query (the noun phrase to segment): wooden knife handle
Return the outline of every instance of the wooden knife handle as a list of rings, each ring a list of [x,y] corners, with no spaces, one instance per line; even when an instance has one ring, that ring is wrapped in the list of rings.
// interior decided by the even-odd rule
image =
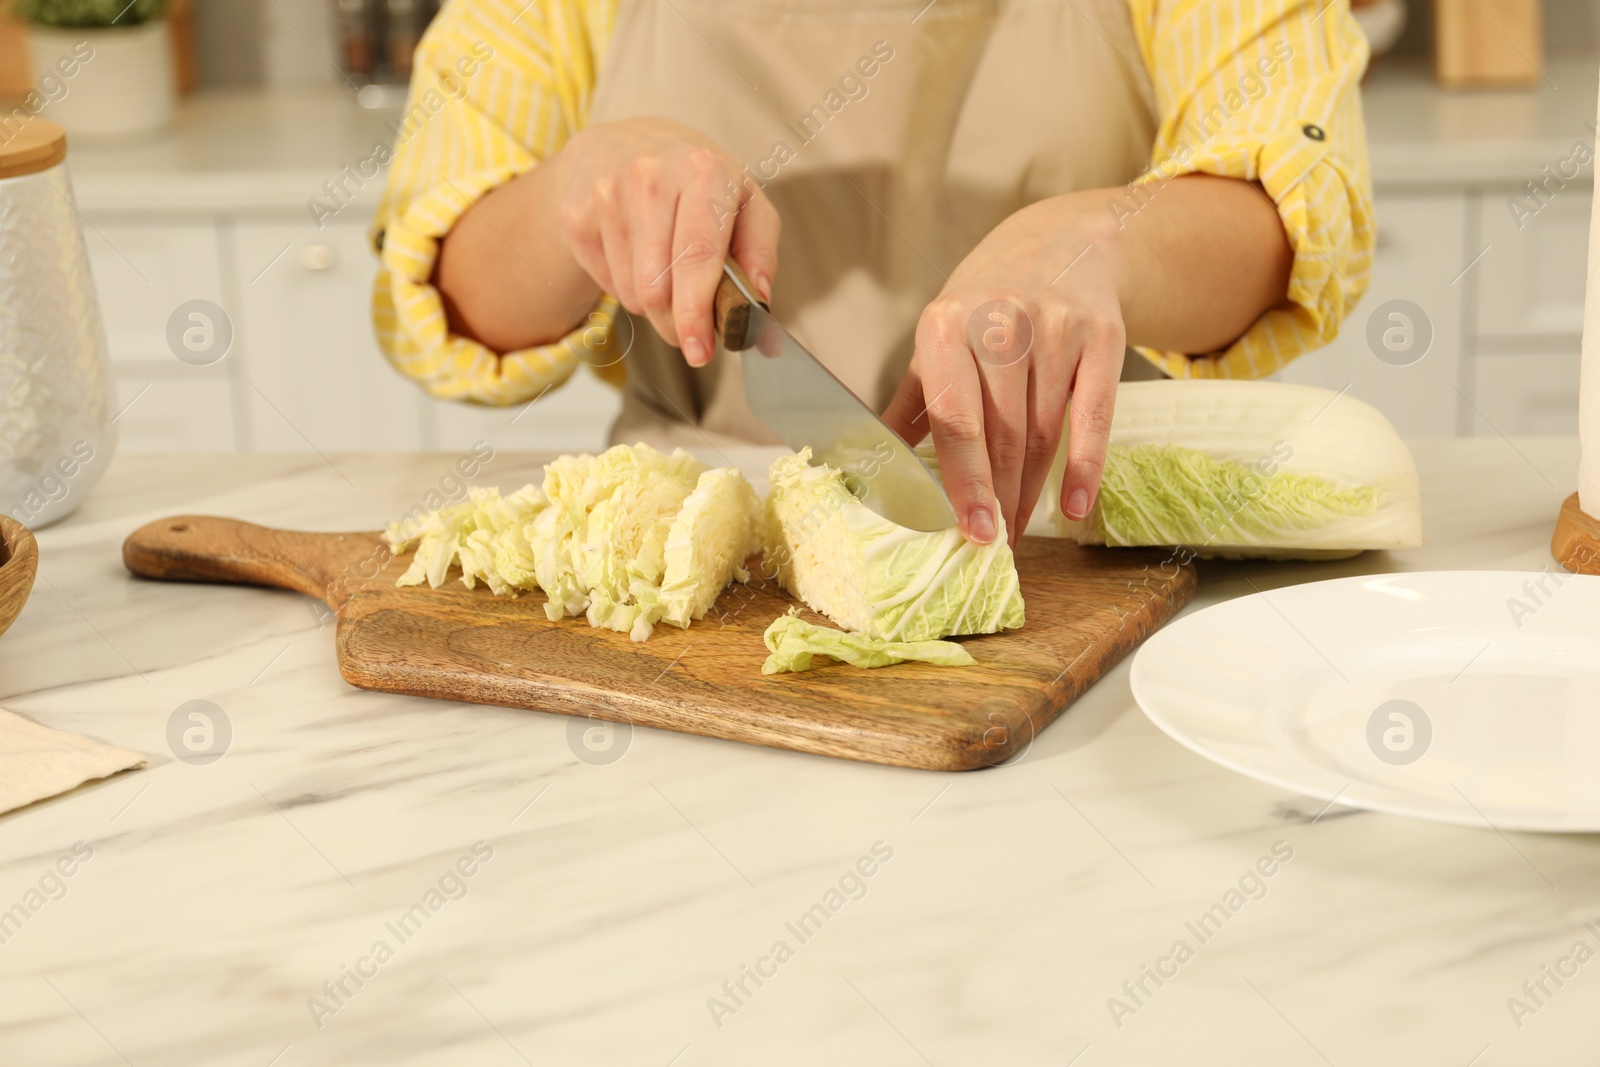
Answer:
[[[729,259],[715,294],[714,327],[724,347],[731,352],[743,351],[748,345],[748,332],[752,300],[746,293],[756,293],[755,289],[742,270],[733,260]],[[738,277],[737,283],[730,273]]]
[[[180,515],[150,523],[130,533],[123,545],[123,561],[132,574],[160,580],[244,584],[290,589],[315,597],[337,610],[357,588],[376,577],[393,557],[377,533],[307,533],[279,530],[232,519],[206,516]]]

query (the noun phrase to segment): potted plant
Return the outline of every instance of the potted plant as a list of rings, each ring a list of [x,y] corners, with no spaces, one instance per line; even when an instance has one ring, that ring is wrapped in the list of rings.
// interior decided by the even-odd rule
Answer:
[[[171,40],[164,16],[166,0],[14,0],[15,12],[27,23],[34,82],[44,103],[43,116],[62,124],[70,133],[98,138],[134,137],[158,130],[170,122],[176,103]]]

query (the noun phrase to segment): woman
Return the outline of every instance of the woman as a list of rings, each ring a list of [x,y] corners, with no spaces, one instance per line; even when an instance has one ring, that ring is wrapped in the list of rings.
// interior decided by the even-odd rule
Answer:
[[[977,543],[1020,534],[1041,492],[1071,409],[1061,508],[1073,518],[1088,513],[1099,485],[1118,380],[1129,377],[1259,377],[1330,339],[1366,284],[1374,232],[1358,84],[1368,51],[1342,0],[451,0],[418,49],[411,102],[374,232],[382,260],[374,307],[380,342],[398,368],[439,397],[511,405],[541,396],[586,361],[625,395],[612,438],[692,446],[729,440],[774,441],[745,406],[737,357],[713,353],[712,301],[725,256],[738,261],[785,325],[908,441],[931,434],[963,533]]]

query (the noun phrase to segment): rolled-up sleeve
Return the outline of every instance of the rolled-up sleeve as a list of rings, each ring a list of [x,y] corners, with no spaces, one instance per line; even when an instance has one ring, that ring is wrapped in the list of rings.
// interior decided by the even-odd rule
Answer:
[[[497,405],[530,401],[565,381],[582,361],[614,381],[621,369],[602,357],[618,306],[603,296],[588,319],[563,340],[503,354],[451,331],[434,277],[440,243],[459,219],[490,190],[527,171],[560,148],[584,120],[595,77],[595,54],[609,35],[615,14],[614,0],[477,0],[446,4],[419,44],[406,109],[398,121],[386,185],[370,234],[381,263],[372,294],[373,322],[380,348],[397,369],[437,397]]]
[[[1268,311],[1225,351],[1198,354],[1139,349],[1141,353],[1174,378],[1258,378],[1335,338],[1345,316],[1367,288],[1375,237],[1370,174],[1359,88],[1369,47],[1350,14],[1348,0],[1231,0],[1132,0],[1134,24],[1154,86],[1159,124],[1150,167],[1138,181],[1158,184],[1186,174],[1203,173],[1257,182],[1275,205],[1295,255],[1285,303]]]

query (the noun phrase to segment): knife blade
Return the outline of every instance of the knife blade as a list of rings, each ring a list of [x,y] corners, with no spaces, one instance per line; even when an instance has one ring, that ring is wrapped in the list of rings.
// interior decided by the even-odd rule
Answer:
[[[753,413],[786,445],[798,452],[809,445],[814,463],[823,463],[844,471],[852,491],[868,508],[897,525],[920,531],[938,531],[958,524],[944,487],[919,455],[770,315],[741,269],[729,259],[716,295],[714,324],[723,350],[740,353],[746,398]]]

